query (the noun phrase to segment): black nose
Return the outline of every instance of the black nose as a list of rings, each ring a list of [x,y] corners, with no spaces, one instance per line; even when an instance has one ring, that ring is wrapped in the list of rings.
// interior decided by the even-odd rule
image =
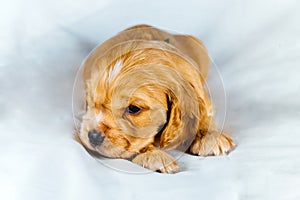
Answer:
[[[96,146],[100,145],[103,141],[104,140],[104,136],[102,136],[102,134],[96,131],[89,131],[88,133],[88,137],[90,141],[90,143]]]

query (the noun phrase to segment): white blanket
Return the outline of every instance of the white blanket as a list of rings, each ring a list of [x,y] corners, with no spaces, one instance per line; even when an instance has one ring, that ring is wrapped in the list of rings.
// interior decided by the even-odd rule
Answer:
[[[247,199],[300,199],[300,22],[299,1],[192,1],[140,1],[136,0],[116,1],[103,0],[83,1],[54,0],[50,1],[1,1],[0,15],[0,199],[23,199],[27,200],[56,199],[183,199],[226,199],[230,200]],[[85,56],[98,44],[125,28],[140,23],[145,23],[194,35],[203,41],[223,78],[227,99],[227,111],[225,127],[238,145],[234,151],[228,156],[202,158],[186,154],[178,160],[182,168],[181,172],[172,175],[155,173],[132,174],[118,171],[104,165],[116,166],[123,169],[135,169],[140,172],[149,171],[124,160],[95,159],[78,143],[73,139],[72,90],[76,72]],[[214,87],[217,72],[212,70],[209,76],[209,83]],[[217,105],[223,105],[224,97],[214,99]]]

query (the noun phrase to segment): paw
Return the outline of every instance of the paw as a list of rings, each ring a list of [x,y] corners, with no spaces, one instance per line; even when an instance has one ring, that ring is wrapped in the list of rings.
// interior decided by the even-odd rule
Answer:
[[[202,156],[207,156],[214,155],[216,156],[226,154],[230,152],[235,146],[234,142],[233,141],[230,137],[225,134],[208,134],[200,138],[196,138],[192,144],[190,148],[190,152],[197,155]]]
[[[132,161],[133,162],[141,166],[149,169],[153,171],[157,171],[163,173],[174,173],[178,172],[178,166],[174,158],[168,154],[160,150],[154,150],[154,151],[142,153],[136,156]]]

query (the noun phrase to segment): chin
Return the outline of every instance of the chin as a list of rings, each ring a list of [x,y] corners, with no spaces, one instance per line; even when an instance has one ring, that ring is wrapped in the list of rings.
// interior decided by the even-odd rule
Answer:
[[[208,54],[202,42],[193,36],[172,34],[148,25],[138,25],[129,28],[109,39],[95,49],[89,56],[83,65],[84,69],[83,77],[85,85],[86,110],[82,120],[78,137],[85,148],[111,158],[121,158],[126,159],[151,170],[166,173],[178,173],[178,166],[176,160],[165,151],[175,149],[199,156],[221,155],[230,152],[235,145],[231,138],[218,130],[215,123],[213,107],[204,86],[210,65]]]

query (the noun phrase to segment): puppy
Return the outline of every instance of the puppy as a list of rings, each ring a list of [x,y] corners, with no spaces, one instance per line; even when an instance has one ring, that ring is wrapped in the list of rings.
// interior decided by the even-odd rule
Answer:
[[[176,149],[200,156],[219,155],[229,152],[235,145],[231,138],[223,133],[219,133],[215,123],[212,106],[204,86],[205,81],[209,68],[209,58],[204,46],[199,40],[192,36],[171,34],[156,28],[146,25],[138,25],[125,30],[105,42],[94,50],[84,63],[84,76],[86,103],[86,111],[82,119],[80,130],[78,136],[84,146],[89,149],[107,157],[128,159],[135,163],[151,170],[166,173],[174,173],[178,171],[178,166],[174,158],[164,151]]]

